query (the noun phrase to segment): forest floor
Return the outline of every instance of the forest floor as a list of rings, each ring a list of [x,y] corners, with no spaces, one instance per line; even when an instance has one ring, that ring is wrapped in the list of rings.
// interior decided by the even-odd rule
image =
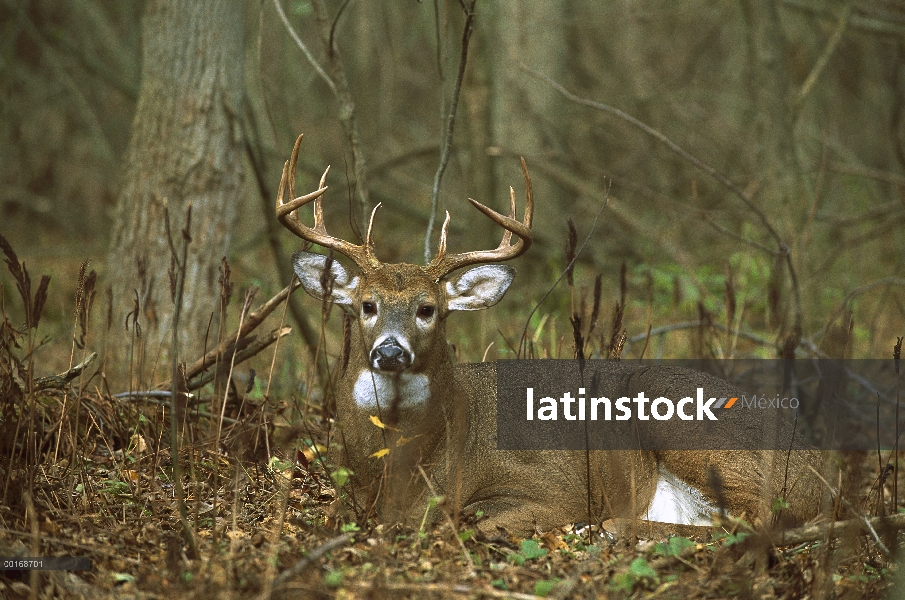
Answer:
[[[317,433],[292,457],[266,463],[248,453],[248,428],[222,431],[232,451],[214,455],[199,444],[182,452],[185,507],[196,545],[193,553],[184,536],[173,484],[173,463],[162,423],[154,423],[154,408],[148,416],[124,415],[121,401],[94,393],[81,396],[81,411],[95,424],[81,436],[81,445],[55,460],[49,447],[31,473],[14,465],[3,483],[4,497],[14,499],[0,505],[0,553],[3,557],[74,556],[91,558],[89,571],[0,570],[0,598],[87,598],[536,598],[877,598],[889,592],[896,566],[885,550],[902,544],[894,526],[874,537],[857,524],[787,532],[793,544],[752,531],[743,521],[725,521],[721,527],[699,528],[610,521],[596,527],[569,527],[524,538],[504,534],[490,538],[478,533],[471,523],[446,520],[439,527],[416,529],[356,524],[330,477],[312,454]],[[46,391],[35,405],[45,423],[58,423],[64,394]],[[864,507],[871,496],[876,506],[876,457],[863,457]],[[200,440],[205,419],[195,421],[193,434]]]
[[[905,475],[888,467],[904,456],[849,453],[834,459],[847,479],[845,498],[835,500],[834,516],[798,529],[776,531],[725,518],[713,527],[693,527],[618,520],[569,526],[521,538],[502,531],[488,538],[470,521],[449,513],[443,499],[437,499],[442,523],[413,529],[383,524],[354,510],[347,496],[348,473],[324,460],[330,413],[314,399],[299,402],[291,392],[252,393],[254,377],[224,394],[203,386],[190,402],[177,402],[181,421],[178,456],[172,454],[168,392],[122,396],[109,394],[100,369],[40,379],[54,368],[36,359],[37,327],[49,279],[43,279],[33,295],[27,273],[7,244],[7,262],[23,301],[25,326],[14,326],[0,285],[0,499],[0,560],[74,556],[91,559],[86,570],[16,570],[0,563],[0,598],[599,598],[876,598],[886,594],[905,598],[905,588],[894,591],[897,549],[904,546],[905,513],[895,514],[893,496],[905,486]],[[84,344],[87,310],[75,311],[80,334],[65,351],[67,358]],[[82,267],[76,306],[87,288]]]

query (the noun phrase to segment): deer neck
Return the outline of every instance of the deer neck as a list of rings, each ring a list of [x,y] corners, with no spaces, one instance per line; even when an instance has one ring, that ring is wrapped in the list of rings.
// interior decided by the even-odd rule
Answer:
[[[353,324],[348,360],[342,375],[342,391],[338,403],[340,421],[344,419],[345,415],[355,414],[361,417],[377,416],[388,425],[420,426],[425,413],[440,408],[452,394],[448,393],[455,384],[450,353],[443,329],[439,331],[433,348],[424,353],[427,360],[402,371],[387,371],[374,368],[367,359],[370,350]]]
[[[375,482],[388,477],[386,487],[395,491],[392,497],[384,495],[381,504],[391,519],[400,518],[411,499],[420,497],[423,492],[421,478],[412,476],[414,465],[433,465],[441,458],[451,430],[457,431],[463,428],[452,424],[461,420],[456,407],[448,405],[455,398],[453,369],[445,336],[438,338],[442,345],[430,353],[432,360],[413,369],[396,372],[374,369],[367,359],[369,348],[356,332],[351,339],[350,352],[337,397],[337,418],[343,433],[344,459],[373,495]],[[375,416],[380,419],[379,424],[372,420]]]

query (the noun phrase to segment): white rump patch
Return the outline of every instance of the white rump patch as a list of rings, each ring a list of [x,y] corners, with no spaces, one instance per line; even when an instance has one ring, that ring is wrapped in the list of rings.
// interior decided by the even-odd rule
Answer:
[[[388,408],[398,392],[400,398],[400,406],[408,407],[426,404],[430,394],[429,381],[427,375],[405,373],[398,375],[368,369],[364,369],[360,373],[353,390],[353,395],[358,406],[367,409],[376,408],[378,399],[382,408]]]
[[[670,472],[661,468],[654,498],[647,512],[647,520],[670,523],[707,526],[713,524],[712,515],[720,510],[708,501],[699,490],[687,484]]]

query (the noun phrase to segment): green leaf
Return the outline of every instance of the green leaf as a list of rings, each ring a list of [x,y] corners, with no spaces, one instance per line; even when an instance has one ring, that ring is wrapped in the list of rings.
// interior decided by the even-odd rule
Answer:
[[[522,554],[518,553],[511,553],[508,557],[513,564],[517,566],[523,566],[525,563],[525,558]]]
[[[610,583],[611,588],[616,591],[621,591],[626,593],[630,593],[634,590],[635,581],[634,577],[629,573],[621,573],[614,575]]]
[[[272,456],[268,463],[268,466],[271,470],[276,471],[281,471],[286,470],[292,467],[292,462],[282,460],[275,456]]]
[[[343,487],[348,481],[353,472],[345,467],[338,467],[331,473],[331,477],[336,485],[339,487]]]
[[[542,557],[547,555],[547,550],[540,548],[535,540],[524,540],[521,545],[521,554],[527,559],[533,559]]]
[[[307,16],[313,13],[313,7],[310,1],[297,1],[290,4],[290,9],[293,14],[299,16]]]
[[[730,546],[742,542],[752,534],[745,532],[740,532],[735,534],[727,534],[723,536],[714,536],[714,539],[717,540],[722,541],[724,546]]]
[[[649,579],[655,582],[658,582],[658,577],[656,572],[645,559],[640,557],[633,560],[629,569],[630,574],[637,580],[645,579]]]
[[[323,582],[326,586],[335,588],[340,586],[343,582],[344,576],[341,571],[328,571],[324,576]]]
[[[678,556],[686,548],[696,546],[695,542],[684,537],[677,536],[670,538],[667,542],[655,544],[655,552],[663,556]]]
[[[534,592],[536,596],[546,597],[552,590],[554,586],[558,583],[558,580],[540,580],[535,583]]]

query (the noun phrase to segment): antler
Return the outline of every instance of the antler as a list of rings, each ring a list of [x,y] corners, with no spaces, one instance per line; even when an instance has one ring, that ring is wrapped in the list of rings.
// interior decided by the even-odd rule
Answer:
[[[290,160],[285,163],[276,201],[276,214],[279,221],[288,229],[300,238],[337,251],[354,261],[362,271],[371,271],[380,265],[373,252],[372,235],[372,227],[379,204],[372,210],[364,245],[359,246],[328,234],[324,224],[322,201],[324,193],[328,189],[325,183],[330,167],[328,166],[321,179],[317,190],[301,197],[295,197],[295,178],[299,148],[303,137],[303,133],[296,140]],[[314,228],[309,227],[301,222],[295,211],[314,200]],[[291,200],[285,203],[283,201],[287,186]]]
[[[493,250],[475,251],[451,255],[446,255],[446,246],[447,234],[450,217],[448,211],[441,232],[437,255],[424,269],[438,279],[457,269],[474,264],[505,261],[516,258],[528,250],[532,243],[531,227],[534,207],[531,179],[525,162],[522,157],[521,164],[526,186],[526,204],[523,222],[516,220],[516,203],[514,189],[510,187],[510,212],[508,218],[469,197],[471,203],[488,217],[506,230],[498,247]],[[514,244],[510,244],[513,232],[520,239]]]

